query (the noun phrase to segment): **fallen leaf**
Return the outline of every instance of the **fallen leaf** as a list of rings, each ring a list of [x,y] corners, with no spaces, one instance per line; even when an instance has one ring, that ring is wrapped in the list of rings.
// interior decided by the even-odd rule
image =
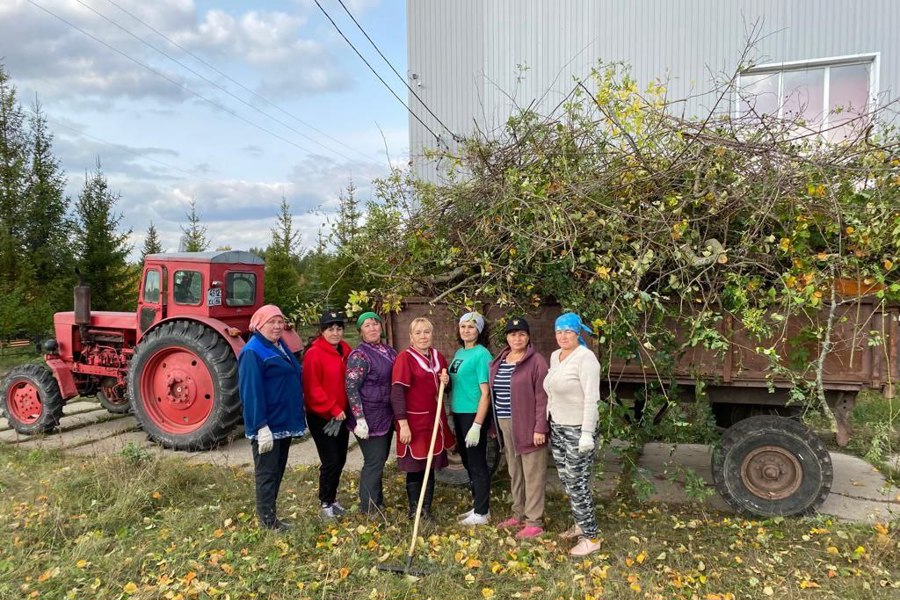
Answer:
[[[799,589],[809,589],[818,588],[821,586],[815,582],[805,579],[800,582]]]
[[[825,549],[828,554],[837,555],[839,554],[839,551],[837,547],[833,546],[830,546]]]
[[[133,582],[129,582],[122,588],[125,593],[130,595],[135,593],[138,589],[136,584]]]
[[[224,535],[224,531],[221,529],[216,529],[213,533],[213,537],[216,538],[220,538]]]
[[[482,588],[481,593],[483,598],[488,599],[492,598],[496,595],[495,594],[494,590],[490,588]]]
[[[639,564],[643,564],[647,557],[646,553],[642,551],[636,558],[637,563]]]
[[[773,596],[774,592],[773,588],[769,586],[765,586],[763,589],[763,593],[767,596]]]
[[[346,567],[342,567],[339,571],[339,578],[342,579],[346,579],[349,574],[350,570]]]

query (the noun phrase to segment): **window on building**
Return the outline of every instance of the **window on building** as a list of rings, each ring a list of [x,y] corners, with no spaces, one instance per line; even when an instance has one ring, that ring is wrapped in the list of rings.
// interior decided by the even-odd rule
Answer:
[[[202,280],[200,272],[179,270],[174,272],[173,281],[173,290],[174,300],[176,304],[192,305],[199,305],[202,298]]]
[[[820,132],[827,141],[839,141],[858,133],[864,122],[858,118],[871,109],[871,100],[874,96],[875,56],[863,56],[758,66],[745,71],[739,76],[736,112],[738,117],[762,117],[766,115],[797,123],[797,133]]]

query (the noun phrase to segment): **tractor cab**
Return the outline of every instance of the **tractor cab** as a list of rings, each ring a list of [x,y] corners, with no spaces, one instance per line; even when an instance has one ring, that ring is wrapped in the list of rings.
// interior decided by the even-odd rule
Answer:
[[[264,260],[251,252],[230,250],[216,252],[151,254],[145,257],[138,303],[138,338],[159,321],[175,317],[210,318],[245,331],[248,326],[250,317],[263,302],[263,282]]]

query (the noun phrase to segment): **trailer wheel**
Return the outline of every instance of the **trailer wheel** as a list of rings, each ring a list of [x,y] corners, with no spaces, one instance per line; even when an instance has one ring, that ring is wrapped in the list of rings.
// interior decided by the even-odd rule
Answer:
[[[136,349],[128,375],[128,393],[135,416],[149,437],[165,447],[181,450],[204,450],[225,441],[241,417],[241,404],[239,395],[237,373],[237,360],[230,346],[219,334],[201,323],[190,321],[173,321],[162,325],[145,336]]]
[[[97,392],[97,397],[102,407],[113,414],[127,414],[130,410],[130,404],[127,393],[127,387],[124,385],[118,385],[115,378],[109,378],[110,381],[102,381],[100,387]]]
[[[0,412],[6,415],[11,426],[19,433],[30,435],[49,432],[56,428],[62,415],[64,403],[57,381],[48,370],[36,363],[17,367],[11,370],[4,380],[0,392]]]
[[[777,416],[755,416],[743,420],[727,430],[713,451],[711,461],[713,481],[718,492],[729,505],[739,512],[767,517],[785,515],[800,515],[815,512],[822,504],[830,491],[833,479],[833,470],[831,458],[823,443],[804,425],[796,420]]]

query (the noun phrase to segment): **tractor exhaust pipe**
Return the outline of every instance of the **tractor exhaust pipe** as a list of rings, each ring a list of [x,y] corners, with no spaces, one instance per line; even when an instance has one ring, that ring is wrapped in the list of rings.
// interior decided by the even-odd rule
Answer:
[[[86,284],[82,275],[78,269],[75,270],[79,280],[78,284],[74,289],[74,318],[75,324],[81,328],[85,328],[90,325],[91,319],[91,293],[90,286]]]

